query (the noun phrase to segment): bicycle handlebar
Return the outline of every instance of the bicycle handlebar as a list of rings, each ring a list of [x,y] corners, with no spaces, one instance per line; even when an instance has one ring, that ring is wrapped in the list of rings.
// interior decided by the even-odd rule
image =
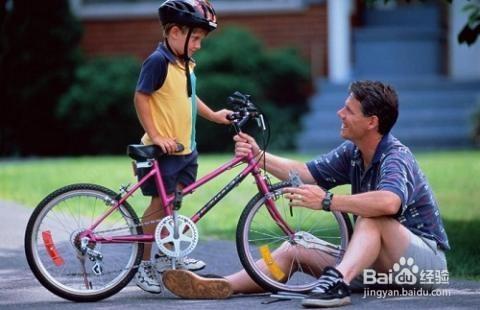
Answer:
[[[249,95],[243,94],[237,91],[230,96],[229,96],[227,100],[228,104],[232,106],[234,112],[230,115],[226,116],[228,120],[232,121],[233,126],[237,129],[237,131],[241,130],[244,125],[251,119],[256,119],[259,126],[260,127],[265,130],[264,120],[262,115],[252,101],[250,100],[251,96]]]

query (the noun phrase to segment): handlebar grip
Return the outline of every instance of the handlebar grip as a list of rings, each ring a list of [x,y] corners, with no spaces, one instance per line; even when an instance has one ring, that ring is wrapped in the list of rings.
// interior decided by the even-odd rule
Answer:
[[[230,114],[226,116],[226,119],[230,121],[232,121],[236,119],[237,118],[233,115],[235,114]]]

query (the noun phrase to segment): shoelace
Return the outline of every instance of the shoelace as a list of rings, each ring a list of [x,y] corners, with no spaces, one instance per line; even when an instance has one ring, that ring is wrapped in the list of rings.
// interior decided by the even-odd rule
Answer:
[[[145,264],[144,266],[145,274],[150,278],[154,278],[153,267],[153,266],[149,264]]]
[[[317,286],[312,291],[312,292],[317,293],[324,293],[330,288],[340,281],[339,277],[325,275],[319,279],[320,281]]]

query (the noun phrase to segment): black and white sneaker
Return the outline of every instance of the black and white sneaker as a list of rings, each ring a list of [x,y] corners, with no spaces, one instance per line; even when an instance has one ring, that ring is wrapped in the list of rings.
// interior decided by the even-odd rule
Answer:
[[[307,307],[332,307],[346,305],[351,303],[350,294],[350,290],[347,284],[343,280],[343,275],[339,271],[332,267],[326,267],[319,279],[319,283],[317,287],[313,289],[309,296],[302,300],[302,306]]]
[[[197,271],[202,270],[207,265],[202,260],[198,260],[190,257],[184,257],[177,260],[176,264],[176,268],[182,270]],[[163,273],[164,271],[172,268],[172,259],[164,255],[158,254],[154,254],[154,262],[155,268],[158,273]]]
[[[155,273],[153,264],[149,261],[142,261],[135,276],[136,285],[145,291],[151,293],[158,294],[162,292],[162,284],[157,278]]]

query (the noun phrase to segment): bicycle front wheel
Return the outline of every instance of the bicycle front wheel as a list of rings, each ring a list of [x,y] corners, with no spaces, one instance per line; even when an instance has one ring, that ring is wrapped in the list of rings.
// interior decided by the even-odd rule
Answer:
[[[34,210],[27,225],[25,236],[25,252],[28,263],[32,271],[41,284],[58,296],[75,301],[96,301],[111,296],[128,284],[135,273],[143,252],[143,244],[134,242],[112,243],[93,242],[87,238],[81,238],[81,233],[103,215],[113,205],[116,194],[107,188],[91,184],[75,184],[58,189],[45,198]],[[97,236],[102,236],[104,241],[113,236],[133,236],[143,233],[136,215],[129,203],[125,203],[110,214],[98,225],[93,233]]]
[[[280,183],[272,186],[271,206],[267,207],[265,195],[257,194],[248,204],[240,217],[237,229],[237,248],[242,265],[253,280],[264,289],[271,292],[281,292],[304,293],[308,292],[318,284],[318,278],[325,266],[333,266],[340,262],[347,247],[352,230],[351,224],[347,215],[339,212],[327,212],[296,207],[290,208],[288,199],[284,198],[281,189],[289,185],[285,183]],[[284,227],[289,227],[290,232]]]

